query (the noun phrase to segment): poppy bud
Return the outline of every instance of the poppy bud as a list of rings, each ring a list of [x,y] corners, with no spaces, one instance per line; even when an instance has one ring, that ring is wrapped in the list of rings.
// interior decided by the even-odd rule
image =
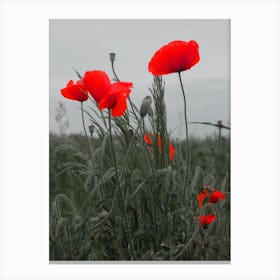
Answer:
[[[148,111],[148,115],[152,118],[153,118],[153,111],[151,107],[150,107]]]
[[[93,189],[96,185],[96,181],[97,179],[94,173],[90,173],[87,178],[84,186],[85,190],[89,192],[93,190]]]
[[[110,59],[111,63],[114,63],[116,54],[112,52],[113,53],[108,54],[110,55]]]
[[[92,136],[94,131],[94,127],[95,126],[91,125],[87,128],[89,128],[89,132],[90,132],[92,138]]]
[[[82,219],[81,218],[79,215],[75,215],[74,218],[74,227],[77,229],[81,224]]]
[[[100,218],[106,218],[104,217],[108,216],[108,212],[105,210],[101,210],[103,211],[99,213],[98,216]]]
[[[147,114],[150,108],[151,108],[152,100],[150,96],[146,96],[142,102],[140,109],[140,114],[141,118],[145,117]]]

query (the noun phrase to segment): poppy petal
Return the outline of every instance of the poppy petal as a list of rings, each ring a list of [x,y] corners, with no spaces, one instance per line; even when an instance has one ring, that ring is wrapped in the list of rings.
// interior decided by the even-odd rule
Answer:
[[[110,90],[109,89],[109,94],[116,94],[120,93],[121,94],[125,97],[128,97],[131,91],[131,86],[132,88],[133,84],[128,82],[117,82],[112,84]]]
[[[157,142],[159,151],[162,152],[162,143],[161,136],[158,134]]]
[[[212,214],[208,214],[210,215],[200,216],[195,218],[199,219],[200,223],[201,226],[205,225],[209,225],[210,224],[214,221],[216,220],[216,215]]]
[[[112,109],[112,116],[121,116],[125,113],[124,112],[127,108],[126,98],[122,96],[118,96],[116,99],[116,102]]]
[[[87,90],[79,81],[75,84],[72,79],[66,84],[68,85],[64,88],[60,90],[61,94],[66,98],[73,100],[82,102],[87,100],[88,99]]]
[[[147,134],[144,134],[144,140],[147,144],[152,145],[152,142],[150,138]]]
[[[111,109],[115,106],[116,102],[116,96],[113,94],[107,94],[107,96],[106,94],[100,102],[99,101],[98,107],[99,109],[103,109],[106,108]]]
[[[88,90],[91,95],[95,100],[98,103],[103,99],[110,89],[111,85],[111,84],[110,80],[108,76],[104,71],[95,70],[93,71],[87,71],[82,79],[84,85]]]
[[[205,189],[203,190],[202,191],[202,192],[197,195],[198,202],[199,204],[199,208],[203,208],[203,202],[205,199],[209,194],[209,192]]]
[[[224,193],[218,190],[216,190],[210,194],[209,203],[216,203],[220,200],[225,200],[226,196]]]
[[[175,148],[174,147],[170,142],[169,147],[169,156],[170,160],[173,160],[175,155]]]

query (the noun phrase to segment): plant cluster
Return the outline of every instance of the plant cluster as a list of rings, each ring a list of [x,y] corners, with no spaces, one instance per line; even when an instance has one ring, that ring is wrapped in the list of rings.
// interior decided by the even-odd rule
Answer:
[[[229,203],[229,161],[228,140],[222,137],[222,129],[230,129],[220,121],[216,124],[207,124],[217,126],[219,132],[218,141],[211,140],[211,149],[205,145],[194,143],[189,139],[186,100],[186,96],[181,76],[182,72],[190,69],[198,63],[200,59],[198,42],[173,41],[159,49],[149,61],[148,70],[155,76],[149,94],[144,98],[140,108],[136,107],[130,97],[134,83],[120,81],[115,71],[115,54],[110,52],[110,60],[114,77],[112,82],[107,73],[101,70],[86,71],[82,77],[75,69],[79,79],[75,82],[71,79],[61,93],[65,98],[80,102],[84,136],[58,138],[51,136],[50,142],[50,260],[211,260],[230,260]],[[162,76],[177,72],[182,92],[184,112],[185,139],[172,139],[167,130],[166,104],[164,100],[165,86]],[[91,124],[87,130],[85,124],[85,114]],[[84,102],[90,102],[89,108],[84,108]]]

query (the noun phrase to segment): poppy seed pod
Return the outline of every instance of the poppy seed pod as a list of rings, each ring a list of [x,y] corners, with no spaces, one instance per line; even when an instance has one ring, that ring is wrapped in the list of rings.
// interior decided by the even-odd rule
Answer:
[[[89,131],[92,137],[94,131],[94,127],[95,126],[91,125],[87,128],[89,128]]]
[[[110,59],[111,63],[114,63],[116,54],[112,52],[113,53],[108,54],[110,55]]]
[[[145,117],[149,111],[150,107],[151,109],[152,100],[150,96],[146,96],[143,100],[140,108],[140,114],[141,118]]]

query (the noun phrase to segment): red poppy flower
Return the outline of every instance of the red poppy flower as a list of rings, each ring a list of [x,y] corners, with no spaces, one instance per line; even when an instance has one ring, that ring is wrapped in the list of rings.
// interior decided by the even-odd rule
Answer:
[[[105,108],[112,109],[112,116],[122,116],[124,112],[127,108],[126,99],[129,95],[131,91],[132,83],[124,82],[115,82],[112,85],[108,76],[105,72],[101,71],[87,71],[83,78],[83,82],[85,86],[89,92],[98,104],[99,109],[103,109]]]
[[[152,145],[152,142],[150,138],[147,134],[144,134],[144,140],[148,145]]]
[[[197,63],[198,63],[200,59],[199,52],[199,46],[197,42],[192,40],[188,42],[182,41],[173,41],[159,49],[154,55],[148,65],[148,70],[155,76],[167,74],[184,71],[189,69]]]
[[[202,192],[197,195],[198,202],[199,204],[199,208],[203,208],[203,202],[205,199],[209,194],[208,190],[204,189],[203,188]]]
[[[160,152],[162,152],[162,142],[161,137],[162,136],[158,135],[157,140],[157,144]]]
[[[200,216],[195,218],[199,219],[200,223],[201,226],[205,225],[209,225],[210,224],[214,221],[216,220],[216,215],[212,214],[208,214],[210,215]]]
[[[88,99],[87,90],[81,83],[81,81],[77,81],[75,84],[72,79],[66,84],[68,85],[64,88],[60,90],[61,94],[66,98],[82,102],[87,100]]]
[[[169,147],[169,156],[170,160],[174,160],[173,159],[175,155],[175,148],[174,147],[170,142]]]
[[[225,200],[226,196],[223,192],[216,190],[214,191],[210,194],[209,203],[215,203],[219,201],[220,200]]]
[[[174,147],[170,142],[169,147],[169,159],[172,160],[174,159],[175,153],[175,149]],[[151,144],[152,146],[152,141],[150,137],[146,134],[144,134],[144,141],[150,146],[148,146],[151,151],[152,149]],[[158,135],[157,140],[157,141],[158,148],[161,154],[162,151],[162,141],[160,135]],[[152,135],[153,137],[155,136],[153,135]]]

